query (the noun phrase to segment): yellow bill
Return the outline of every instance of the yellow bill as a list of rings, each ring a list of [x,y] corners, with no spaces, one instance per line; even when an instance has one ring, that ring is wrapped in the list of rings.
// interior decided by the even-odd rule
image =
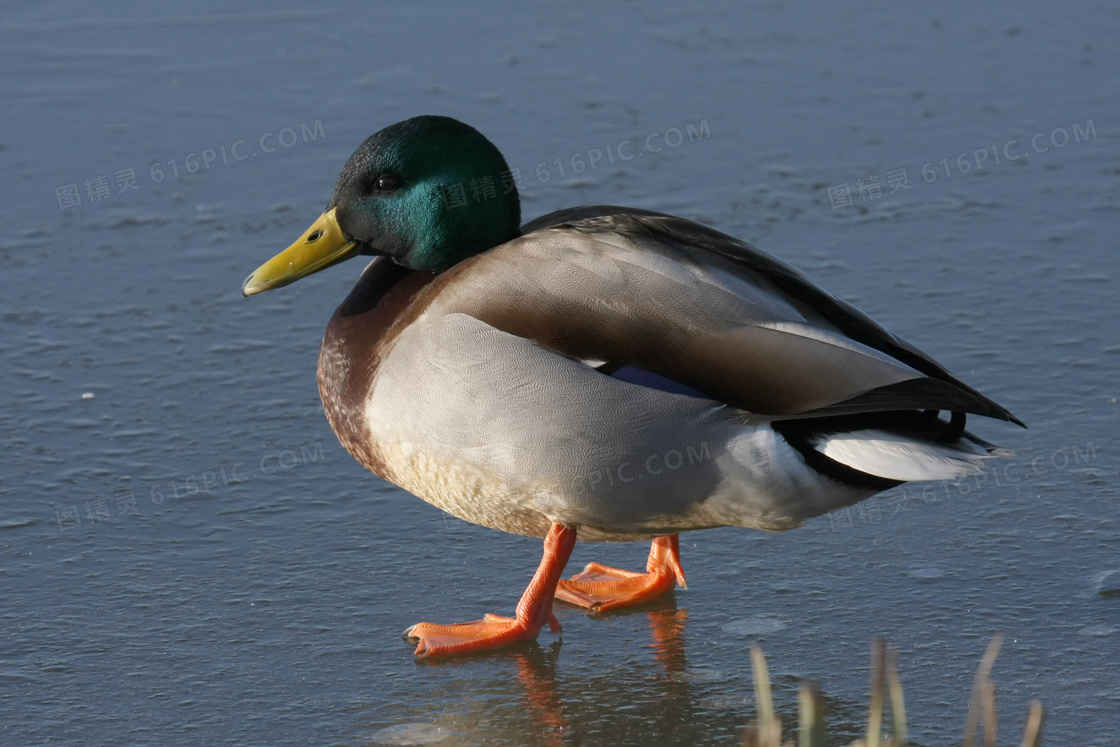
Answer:
[[[347,240],[337,222],[335,207],[320,216],[294,244],[262,265],[244,281],[242,290],[245,296],[251,295],[290,284],[301,278],[346,260],[357,254],[354,243]]]

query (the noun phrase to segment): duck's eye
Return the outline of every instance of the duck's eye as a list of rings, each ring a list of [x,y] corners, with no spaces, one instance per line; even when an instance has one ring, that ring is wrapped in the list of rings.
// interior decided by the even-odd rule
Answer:
[[[316,230],[307,237],[307,243],[311,243],[316,241],[320,239],[323,234],[323,230]]]
[[[377,191],[385,193],[390,193],[396,191],[399,187],[399,181],[396,177],[388,175],[383,175],[377,178],[376,187]]]

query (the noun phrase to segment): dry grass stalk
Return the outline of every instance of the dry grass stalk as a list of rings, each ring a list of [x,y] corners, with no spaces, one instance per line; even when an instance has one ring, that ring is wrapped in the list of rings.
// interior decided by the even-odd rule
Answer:
[[[751,644],[751,657],[758,716],[744,731],[744,747],[824,747],[825,734],[824,701],[815,684],[802,682],[799,692],[799,740],[796,746],[791,740],[782,744],[781,719],[774,711],[771,686],[765,657],[758,644]],[[906,713],[902,687],[898,669],[898,652],[878,637],[872,641],[871,689],[867,738],[854,740],[850,747],[907,747]],[[964,747],[974,747],[978,726],[984,722],[984,747],[997,747],[997,721],[995,686],[989,676],[1004,639],[998,634],[990,643],[978,668],[970,700],[963,741]],[[1043,720],[1043,705],[1037,699],[1031,703],[1021,747],[1039,747]],[[882,732],[884,693],[889,697],[894,735],[884,740]]]

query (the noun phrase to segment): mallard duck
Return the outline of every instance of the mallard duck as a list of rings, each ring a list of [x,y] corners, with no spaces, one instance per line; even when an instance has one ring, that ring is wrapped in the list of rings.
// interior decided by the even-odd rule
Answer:
[[[793,268],[742,241],[686,219],[635,208],[600,206],[563,209],[521,225],[516,180],[499,150],[477,130],[450,117],[420,116],[385,128],[365,141],[346,162],[326,210],[294,244],[252,273],[242,285],[246,296],[274,289],[358,255],[374,257],[328,323],[319,356],[318,381],[326,416],[343,446],[370,471],[460,519],[498,530],[545,539],[543,559],[511,618],[488,614],[483,620],[449,625],[421,622],[405,631],[421,657],[493,649],[536,636],[545,624],[558,633],[554,597],[599,612],[641,603],[685,583],[677,533],[728,525],[780,532],[906,481],[952,478],[981,469],[984,459],[1008,453],[964,430],[968,413],[1021,424],[1010,412],[954,377],[928,355],[816,286]],[[653,540],[645,574],[594,564],[567,580],[561,576],[577,538],[586,541]]]

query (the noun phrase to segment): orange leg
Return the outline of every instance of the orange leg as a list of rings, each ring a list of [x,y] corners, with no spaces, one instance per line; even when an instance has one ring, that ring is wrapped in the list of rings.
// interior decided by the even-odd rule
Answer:
[[[646,574],[617,569],[596,563],[589,563],[583,571],[569,579],[560,581],[555,596],[564,601],[599,612],[640,604],[669,591],[678,583],[683,589],[687,586],[679,555],[679,536],[675,534],[653,539]]]
[[[552,632],[559,633],[561,629],[551,609],[557,585],[576,541],[576,531],[554,523],[544,541],[544,552],[541,564],[518,604],[514,618],[487,614],[482,620],[448,625],[441,625],[423,622],[410,627],[403,635],[409,640],[419,642],[415,652],[416,656],[438,656],[462,654],[502,647],[519,640],[535,640],[541,628],[547,624]]]

